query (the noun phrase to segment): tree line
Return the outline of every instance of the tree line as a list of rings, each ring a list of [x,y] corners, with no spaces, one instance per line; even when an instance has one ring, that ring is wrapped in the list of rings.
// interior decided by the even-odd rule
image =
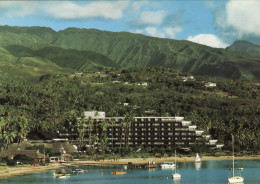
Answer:
[[[75,117],[82,117],[82,112],[92,110],[101,111],[105,111],[107,116],[124,116],[129,112],[136,116],[184,116],[186,120],[191,120],[201,129],[212,135],[216,139],[228,146],[231,144],[231,134],[234,134],[237,142],[237,150],[259,150],[260,138],[258,128],[260,124],[260,98],[259,91],[260,87],[256,84],[242,80],[220,80],[215,78],[204,76],[195,76],[195,80],[185,81],[182,78],[190,75],[181,73],[172,68],[156,67],[145,67],[141,68],[117,69],[108,69],[99,73],[86,73],[81,76],[75,77],[60,75],[57,77],[42,78],[37,82],[30,82],[17,78],[10,79],[10,78],[1,79],[0,84],[0,144],[1,148],[6,148],[10,143],[22,141],[30,131],[38,130],[52,132],[65,130],[70,124]],[[82,123],[78,122],[78,136],[81,141],[85,135],[85,130]],[[127,144],[129,132],[127,128],[128,124],[122,125],[125,137],[120,138]],[[204,85],[205,81],[217,82],[217,86],[213,88],[209,88]],[[97,140],[94,135],[89,134],[91,143],[101,140]],[[147,86],[139,85],[146,82]],[[101,141],[106,142],[106,136]],[[124,103],[128,103],[125,107]]]

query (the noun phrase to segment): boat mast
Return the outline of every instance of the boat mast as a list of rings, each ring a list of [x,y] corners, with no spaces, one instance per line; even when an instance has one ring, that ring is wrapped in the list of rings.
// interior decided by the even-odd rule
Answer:
[[[233,178],[234,176],[234,135],[232,133],[232,145],[233,159]]]
[[[175,152],[175,174],[176,172],[176,167],[177,169],[176,160],[176,149]]]

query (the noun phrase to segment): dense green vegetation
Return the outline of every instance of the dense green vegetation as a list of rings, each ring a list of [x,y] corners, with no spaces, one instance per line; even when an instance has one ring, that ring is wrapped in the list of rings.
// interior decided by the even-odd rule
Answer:
[[[215,78],[207,77],[195,77],[195,80],[189,79],[184,82],[185,76],[190,76],[179,72],[171,68],[157,67],[143,67],[141,68],[117,69],[109,69],[103,72],[99,72],[85,73],[81,76],[74,77],[66,75],[53,76],[51,75],[41,77],[39,81],[34,83],[29,83],[22,79],[2,77],[0,84],[0,143],[2,148],[13,142],[20,141],[31,131],[38,130],[52,132],[73,128],[71,127],[76,125],[68,122],[81,123],[73,121],[76,117],[80,117],[84,111],[90,110],[105,111],[107,116],[123,116],[128,112],[136,116],[184,116],[186,120],[192,120],[199,128],[204,130],[209,133],[221,143],[225,144],[224,149],[230,149],[231,138],[231,134],[235,135],[237,150],[250,150],[255,151],[259,150],[260,140],[260,134],[258,128],[260,124],[260,92],[259,94],[260,86],[250,82],[241,80],[234,80],[222,81]],[[217,87],[205,87],[205,81],[217,82]],[[79,137],[83,136],[80,129],[78,129]],[[123,103],[129,103],[129,106],[124,106]]]
[[[251,53],[260,54],[260,46],[258,45],[256,45],[247,41],[242,40],[238,40],[236,41],[230,46],[226,48],[228,50],[237,51]]]
[[[95,68],[103,68],[119,66],[123,68],[151,66],[156,66],[173,67],[183,72],[187,72],[198,75],[206,75],[229,79],[246,79],[252,81],[260,81],[260,61],[259,54],[244,53],[233,51],[237,49],[217,49],[201,45],[187,41],[183,41],[150,37],[139,34],[135,34],[124,32],[117,33],[92,29],[86,29],[70,28],[57,32],[49,28],[37,27],[20,27],[0,26],[0,46],[6,49],[17,57],[32,57],[38,60],[39,58],[44,61],[47,59],[59,66],[72,68],[79,70],[89,70]],[[13,55],[9,56],[1,56],[1,47],[0,49],[0,57],[5,57],[5,62],[8,63],[12,61]],[[18,55],[12,51],[17,52],[17,45],[24,46],[23,50]],[[36,50],[38,56],[32,55],[31,49]],[[59,55],[54,57],[52,54],[57,52]]]
[[[0,26],[0,148],[6,148],[11,142],[20,142],[31,131],[38,130],[54,132],[77,127],[78,136],[83,144],[85,126],[83,121],[77,121],[77,117],[81,117],[83,112],[89,110],[105,111],[107,116],[124,116],[128,113],[135,116],[184,116],[186,120],[192,120],[199,128],[204,130],[225,145],[224,150],[230,149],[231,134],[235,135],[237,151],[259,151],[260,135],[258,128],[260,124],[260,85],[252,82],[260,81],[260,58],[258,53],[259,47],[250,43],[241,41],[235,43],[227,49],[217,49],[185,41],[148,37],[143,35],[124,32],[117,33],[92,29],[84,29],[70,28],[57,32],[49,28],[37,27],[20,27]],[[91,142],[99,141],[101,150],[112,149],[106,147],[107,137],[103,136],[100,141],[96,135],[91,135]],[[172,153],[168,148],[153,148],[152,153]],[[216,82],[218,87],[205,87],[206,81]],[[206,149],[199,141],[192,149]],[[129,152],[129,148],[124,147],[119,151],[125,155]],[[196,76],[194,81],[188,74],[182,72],[190,73]],[[95,150],[90,149],[88,153],[92,154]],[[127,142],[127,136],[121,138]],[[146,148],[145,154],[152,148]],[[129,107],[122,104],[128,103]]]

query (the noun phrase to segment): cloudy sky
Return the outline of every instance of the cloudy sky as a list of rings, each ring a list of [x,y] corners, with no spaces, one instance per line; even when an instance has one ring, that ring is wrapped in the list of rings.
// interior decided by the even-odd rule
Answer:
[[[23,26],[39,26],[50,27],[57,31],[65,29],[68,27],[91,28],[116,32],[124,31],[157,37],[181,40],[187,40],[219,48],[224,48],[238,39],[243,40],[247,40],[260,45],[260,0],[105,0],[86,0],[57,1],[43,0],[39,1],[29,0],[27,1],[0,1],[0,25]]]

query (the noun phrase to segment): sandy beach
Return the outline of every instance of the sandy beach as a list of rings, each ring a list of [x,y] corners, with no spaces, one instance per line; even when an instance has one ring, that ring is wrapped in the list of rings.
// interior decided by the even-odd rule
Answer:
[[[76,166],[91,165],[95,166],[116,165],[122,165],[130,163],[135,164],[145,164],[149,161],[152,161],[158,164],[158,163],[167,162],[173,162],[175,158],[173,157],[165,157],[161,158],[130,158],[113,160],[93,161],[72,161],[65,164],[50,164],[47,166],[36,166],[38,167],[33,166],[15,167],[10,167],[6,169],[0,170],[0,179],[5,178],[12,177],[25,174],[29,174],[33,173],[42,172],[49,170],[53,170],[65,168],[69,166]],[[202,161],[217,160],[215,161],[222,160],[231,160],[233,156],[222,156],[218,157],[204,156],[203,158],[202,156]],[[195,157],[177,157],[176,160],[178,162],[193,162],[195,159]],[[258,156],[253,156],[235,157],[236,160],[247,159],[260,159],[260,155],[256,155]]]

